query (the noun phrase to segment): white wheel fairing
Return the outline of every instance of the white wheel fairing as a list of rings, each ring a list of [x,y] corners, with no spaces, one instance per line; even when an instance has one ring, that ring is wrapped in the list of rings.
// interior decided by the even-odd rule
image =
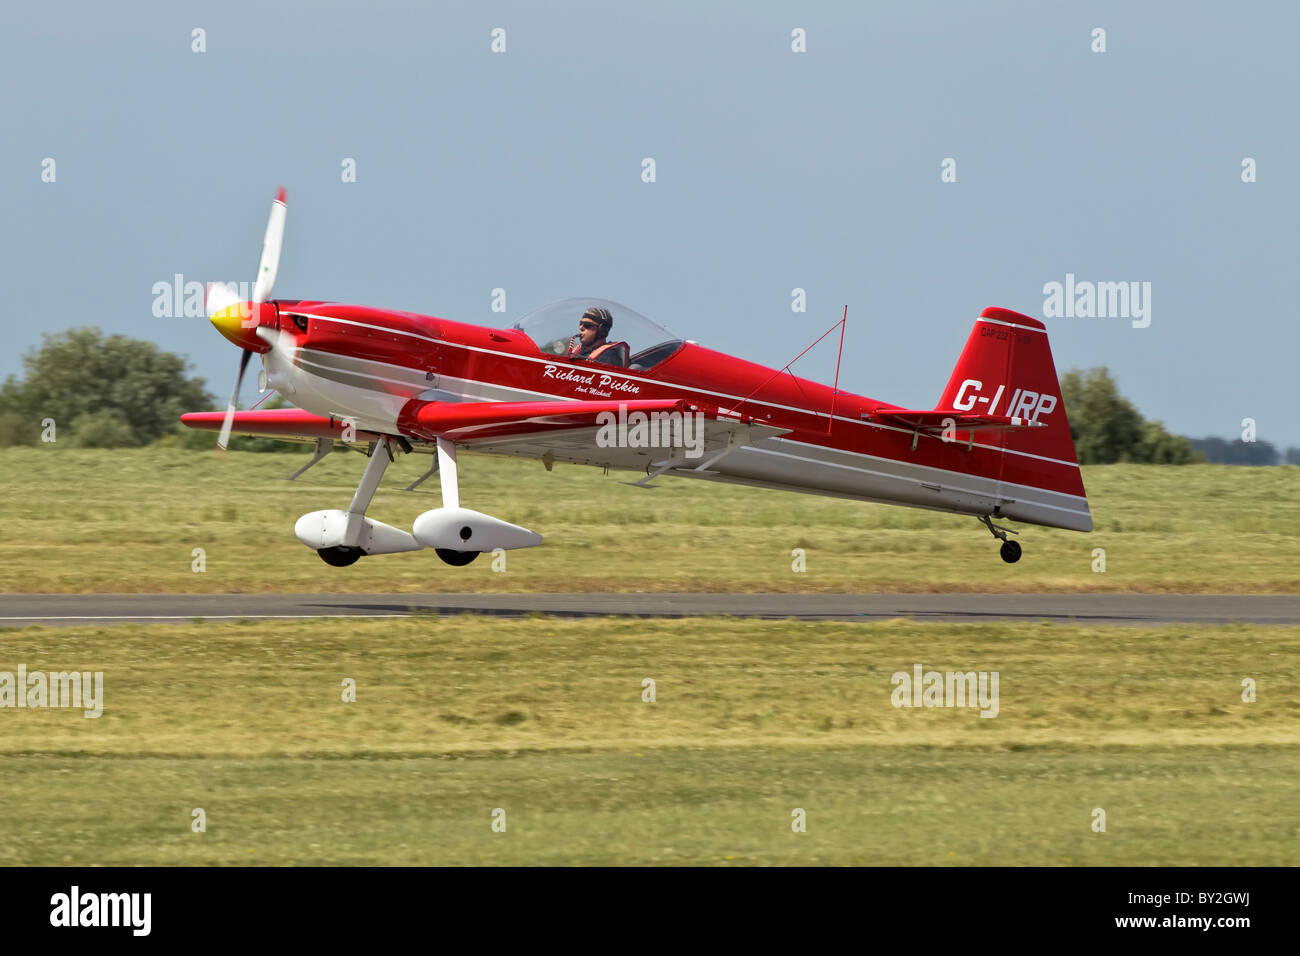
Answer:
[[[367,554],[383,554],[419,550],[423,547],[411,534],[365,516],[334,509],[313,512],[300,517],[295,525],[295,534],[302,543],[313,550],[338,547],[359,547]]]
[[[421,514],[414,523],[413,534],[415,540],[427,547],[446,550],[490,552],[497,549],[510,550],[538,546],[544,541],[541,535],[486,514],[463,508],[437,508]]]

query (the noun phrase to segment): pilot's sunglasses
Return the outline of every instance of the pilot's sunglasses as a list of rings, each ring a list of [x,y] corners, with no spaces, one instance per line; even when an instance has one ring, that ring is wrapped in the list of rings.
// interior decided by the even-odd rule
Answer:
[[[598,327],[598,324],[594,322],[583,320],[585,321],[580,321],[580,328],[587,329],[594,329]]]

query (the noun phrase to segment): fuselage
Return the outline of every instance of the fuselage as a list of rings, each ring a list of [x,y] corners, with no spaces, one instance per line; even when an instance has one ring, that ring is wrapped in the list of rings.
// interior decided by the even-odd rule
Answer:
[[[685,341],[650,369],[633,370],[572,361],[546,353],[521,329],[502,330],[409,313],[306,300],[277,300],[279,337],[263,358],[268,382],[296,406],[322,416],[353,419],[362,430],[401,435],[399,419],[412,401],[491,402],[498,401],[680,398],[741,413],[788,432],[765,438],[731,453],[699,478],[981,516],[990,514],[1043,525],[1090,531],[1091,521],[1077,464],[1007,447],[999,434],[978,433],[953,441],[874,420],[878,411],[896,406],[778,371]]]

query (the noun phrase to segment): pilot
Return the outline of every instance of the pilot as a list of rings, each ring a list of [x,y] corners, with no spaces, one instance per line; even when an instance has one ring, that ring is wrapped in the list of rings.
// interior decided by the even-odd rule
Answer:
[[[613,323],[612,316],[606,308],[593,306],[587,309],[580,318],[578,334],[571,338],[565,357],[571,359],[580,359],[602,364],[626,367],[628,359],[628,345],[624,341],[608,342],[607,338]]]

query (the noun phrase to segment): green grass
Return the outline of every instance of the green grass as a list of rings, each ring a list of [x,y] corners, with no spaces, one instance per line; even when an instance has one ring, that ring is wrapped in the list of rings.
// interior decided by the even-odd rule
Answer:
[[[845,864],[1296,864],[1295,790],[1300,781],[1300,627],[1180,626],[1132,628],[1037,624],[794,623],[708,619],[675,621],[429,618],[6,630],[3,669],[103,670],[105,713],[95,721],[69,710],[0,709],[0,805],[14,825],[0,844],[0,864],[654,863]],[[986,720],[975,710],[893,708],[890,675],[918,663],[927,669],[996,670],[1000,675],[999,715]],[[207,833],[190,832],[191,810],[206,810]],[[1258,701],[1241,701],[1241,680],[1256,680]],[[795,807],[807,813],[807,833],[790,831]],[[1092,810],[1107,813],[1107,833],[1091,832]],[[506,833],[491,831],[493,808],[506,810]],[[356,680],[356,702],[341,701],[343,679]],[[642,702],[643,679],[656,681],[656,702]]]
[[[7,533],[0,542],[0,592],[474,591],[1041,591],[1300,592],[1300,467],[1104,466],[1083,469],[1097,528],[1091,535],[1021,525],[1025,557],[1013,567],[998,560],[996,543],[974,518],[681,479],[662,479],[653,491],[621,484],[630,476],[559,464],[548,474],[539,463],[466,455],[461,462],[462,503],[537,530],[548,539],[541,548],[509,553],[505,573],[495,573],[485,557],[462,569],[449,568],[429,552],[369,557],[346,569],[330,569],[292,535],[295,519],[310,510],[347,507],[365,461],[357,454],[334,454],[294,484],[282,479],[301,463],[298,456],[173,450],[81,450],[52,447],[0,449],[0,516]],[[404,456],[391,468],[369,514],[403,529],[440,501],[436,478],[412,494],[400,490],[427,468],[429,456]],[[805,549],[807,573],[793,573],[791,551]],[[206,573],[191,571],[193,548],[206,551]],[[1106,549],[1106,573],[1093,572],[1094,548]]]

